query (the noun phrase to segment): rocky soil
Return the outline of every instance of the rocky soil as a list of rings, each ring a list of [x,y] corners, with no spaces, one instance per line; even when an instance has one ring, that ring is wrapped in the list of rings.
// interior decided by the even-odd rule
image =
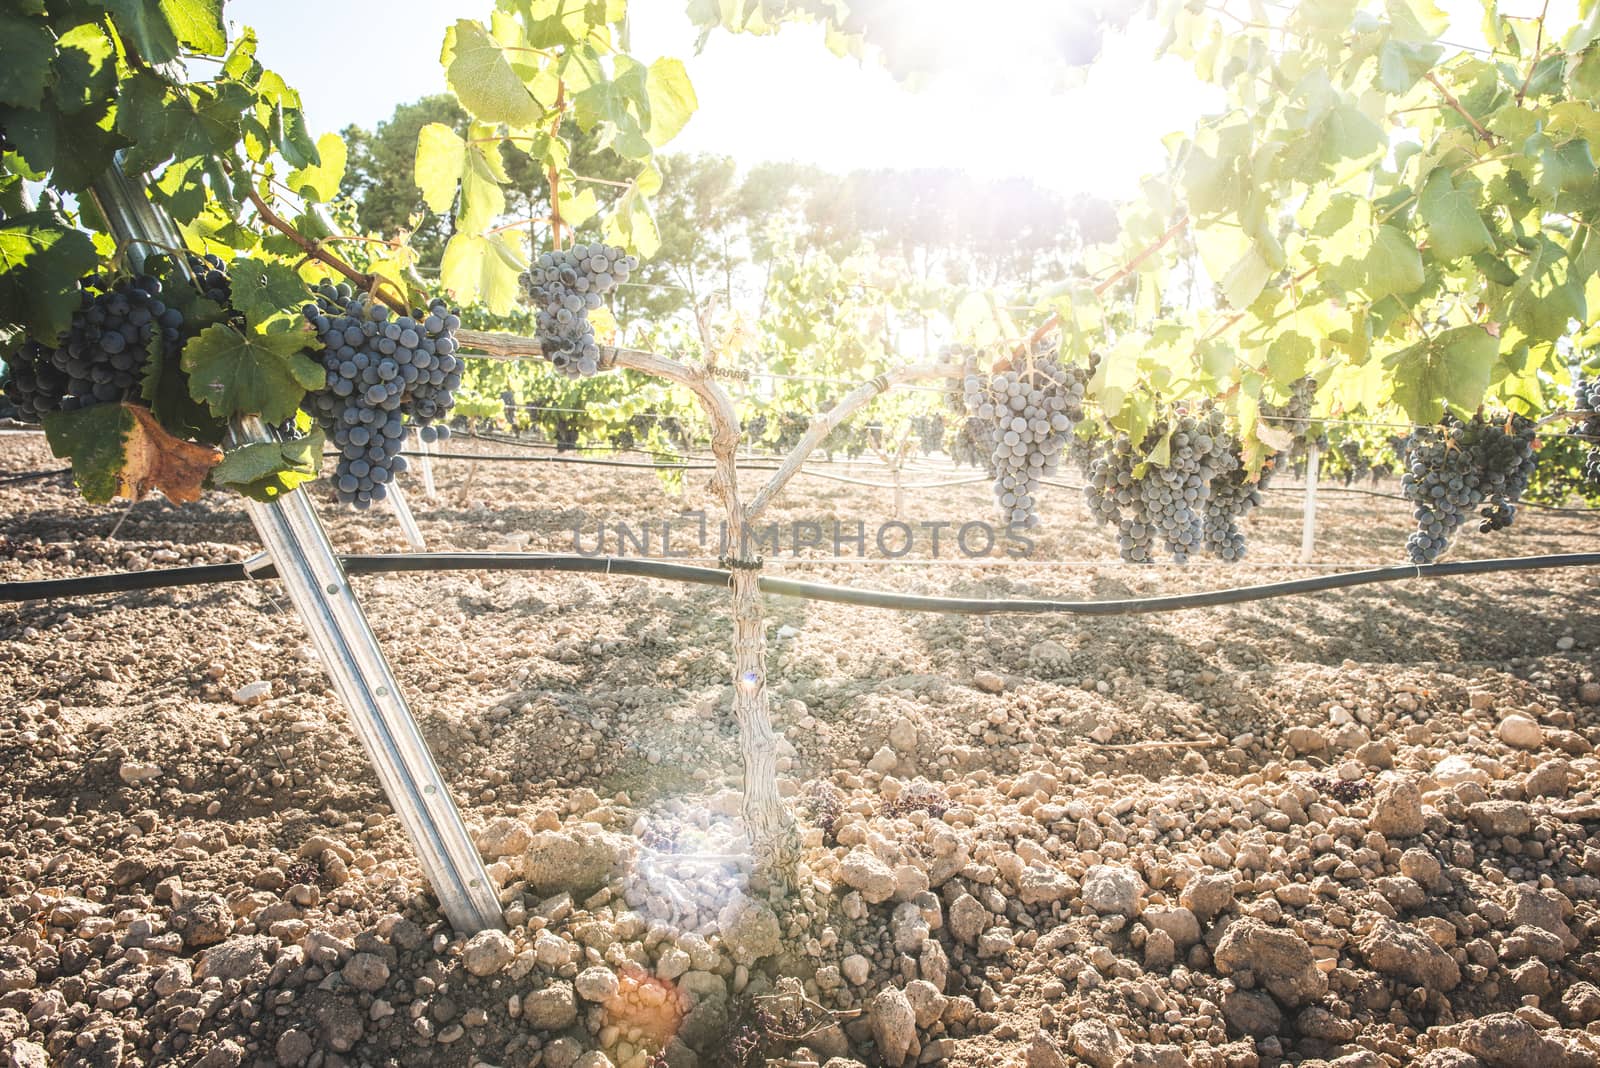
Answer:
[[[771,598],[769,662],[783,786],[804,826],[805,874],[797,894],[774,901],[751,883],[741,857],[726,592],[618,577],[490,572],[358,579],[364,602],[501,889],[508,929],[465,938],[441,918],[283,593],[270,582],[0,606],[0,1040],[13,1066],[440,1066],[849,1065],[1572,1068],[1600,1063],[1600,574],[1571,569],[1397,584],[1170,615],[1114,618],[920,616]],[[1049,497],[1032,559],[873,567],[774,563],[773,572],[917,593],[1115,598],[1282,579],[1299,546],[1299,496],[1284,489],[1248,522],[1252,557],[1239,567],[1123,568],[1073,493]],[[221,495],[192,506],[86,507],[60,478],[9,484],[0,472],[0,582],[239,559],[255,550],[244,511]],[[632,469],[439,461],[436,502],[407,480],[431,548],[571,549],[574,524],[662,522],[711,501],[698,483],[682,501]],[[1397,500],[1325,494],[1321,560],[1343,566],[1399,560],[1408,510]],[[1527,510],[1503,536],[1464,536],[1454,558],[1594,549],[1594,518]],[[888,492],[808,478],[796,482],[775,520],[887,520]],[[907,521],[962,521],[985,514],[982,486],[908,492]],[[403,549],[392,518],[325,510],[334,540],[352,552]],[[56,467],[36,435],[0,438],[4,473]]]

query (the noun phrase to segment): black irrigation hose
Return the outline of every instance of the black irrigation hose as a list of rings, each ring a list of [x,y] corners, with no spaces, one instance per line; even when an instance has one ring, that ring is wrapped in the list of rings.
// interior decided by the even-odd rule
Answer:
[[[639,461],[626,461],[581,457],[543,456],[511,456],[463,453],[427,452],[403,450],[401,454],[408,457],[438,459],[498,462],[575,464],[668,471],[693,470],[714,470],[716,465],[708,464],[658,463]],[[322,454],[325,459],[341,456],[339,451],[326,451]]]
[[[0,602],[52,599],[62,597],[121,593],[239,581],[250,578],[242,563],[198,565],[131,572],[119,572],[63,579],[25,581],[0,584]]]
[[[590,457],[538,456],[511,456],[487,454],[440,452],[430,450],[427,454],[414,451],[405,451],[401,454],[411,457],[426,456],[433,459],[528,463],[566,463],[672,471],[685,470],[716,470],[716,464],[675,462],[655,463],[636,461],[609,460]],[[778,464],[762,465],[742,463],[738,465],[741,470],[778,470]],[[336,452],[324,455],[338,455]]]
[[[1354,494],[1410,502],[1404,495],[1364,487],[1335,485],[1319,483],[1317,489],[1318,494],[1330,493]],[[1527,508],[1551,512],[1578,515],[1600,515],[1600,507],[1565,507],[1521,499],[1515,506],[1520,509]],[[1284,492],[1303,493],[1307,490],[1302,482],[1283,485],[1271,485],[1264,493]]]
[[[71,475],[71,467],[58,469],[37,471],[0,475],[0,485],[6,485],[34,481],[39,481],[55,477]]]
[[[819,583],[768,577],[758,579],[762,592],[865,607],[970,615],[1055,613],[1095,616],[1147,614],[1235,604],[1369,584],[1424,578],[1600,565],[1600,553],[1572,553],[1380,568],[1190,594],[1102,601],[1019,600],[934,597],[849,588]],[[554,571],[636,576],[724,587],[731,581],[729,571],[649,559],[558,554],[470,552],[360,555],[342,557],[348,574],[460,571]],[[0,603],[207,584],[250,578],[241,562],[40,581],[0,584]],[[272,578],[276,574],[269,565],[258,570],[253,578]]]

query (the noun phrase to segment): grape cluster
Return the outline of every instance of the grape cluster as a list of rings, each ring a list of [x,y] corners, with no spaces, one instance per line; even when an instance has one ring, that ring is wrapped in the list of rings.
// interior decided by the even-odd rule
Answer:
[[[1344,463],[1343,483],[1347,488],[1355,482],[1366,478],[1373,470],[1373,465],[1362,446],[1361,442],[1354,438],[1346,438],[1338,444],[1338,452]]]
[[[1086,494],[1091,513],[1101,522],[1117,524],[1119,553],[1126,562],[1151,563],[1163,548],[1180,564],[1206,545],[1205,512],[1215,474],[1229,461],[1221,413],[1213,410],[1197,415],[1179,411],[1158,421],[1138,444],[1123,433],[1102,449],[1092,464]],[[1168,463],[1156,464],[1147,459],[1170,431]]]
[[[82,282],[81,302],[64,337],[51,344],[32,338],[4,357],[9,370],[4,392],[22,421],[37,422],[48,412],[68,411],[121,401],[136,395],[157,336],[166,355],[176,355],[181,342],[184,317],[180,311],[163,303],[161,282],[150,275],[110,282],[95,277]]]
[[[894,818],[908,815],[913,812],[922,812],[934,819],[942,818],[951,805],[944,791],[932,783],[920,781],[907,784],[895,799],[884,803],[881,811],[885,817]]]
[[[1308,375],[1292,383],[1288,400],[1281,405],[1263,401],[1260,405],[1261,418],[1270,425],[1293,434],[1293,442],[1289,451],[1289,458],[1298,464],[1304,457],[1307,445],[1314,440],[1320,449],[1326,449],[1328,441],[1324,434],[1313,439],[1309,436],[1313,423],[1311,413],[1318,384]]]
[[[1272,471],[1271,462],[1264,466],[1257,479],[1251,480],[1242,458],[1240,442],[1231,438],[1222,453],[1215,460],[1214,472],[1204,504],[1203,527],[1204,546],[1207,551],[1227,562],[1239,562],[1246,554],[1245,538],[1238,528],[1238,521],[1261,503],[1261,491],[1267,487]]]
[[[1056,471],[1069,435],[1083,416],[1082,404],[1089,373],[1082,367],[1065,367],[1052,354],[1032,357],[1019,367],[986,376],[970,373],[964,377],[962,399],[967,418],[963,431],[991,478],[1002,518],[1008,523],[1030,528],[1039,525],[1035,496],[1042,478]]]
[[[620,248],[598,243],[580,244],[570,249],[544,253],[522,280],[524,291],[537,310],[537,335],[544,353],[554,366],[569,377],[592,376],[599,371],[600,351],[587,313],[601,306],[603,296],[625,281],[639,262]]]
[[[213,254],[206,254],[202,256],[189,256],[188,261],[191,274],[200,295],[226,308],[230,308],[232,289],[226,263],[219,257]]]
[[[1333,779],[1323,776],[1313,776],[1307,782],[1313,789],[1344,804],[1351,804],[1372,795],[1373,787],[1370,782],[1360,779],[1353,780]]]
[[[831,839],[837,822],[843,811],[845,798],[841,791],[830,783],[823,781],[816,781],[810,786],[802,800],[802,806],[806,815],[823,833],[826,839]]]
[[[441,300],[434,300],[426,312],[418,308],[411,315],[391,316],[390,309],[345,285],[325,284],[317,288],[315,303],[306,305],[303,312],[324,344],[325,388],[307,395],[304,406],[341,453],[334,474],[337,499],[363,509],[387,496],[387,484],[407,466],[401,450],[409,420],[427,440],[448,436],[448,427],[432,425],[447,416],[462,376],[455,337],[460,321]]]
[[[912,417],[911,428],[916,437],[920,453],[926,457],[939,450],[945,436],[945,420],[941,413],[932,413]]]
[[[1600,379],[1589,380],[1579,379],[1574,384],[1574,408],[1589,414],[1577,425],[1577,433],[1584,436],[1589,445],[1583,457],[1582,478],[1589,483],[1600,488]]]
[[[1506,415],[1485,426],[1478,440],[1477,455],[1481,483],[1487,500],[1482,510],[1479,531],[1485,533],[1510,527],[1515,517],[1516,507],[1526,490],[1536,465],[1535,445],[1536,425],[1533,420],[1519,415]]]
[[[1412,503],[1418,527],[1407,539],[1407,554],[1414,564],[1434,563],[1471,510],[1482,504],[1480,532],[1502,529],[1513,522],[1516,507],[1534,469],[1534,422],[1523,417],[1503,415],[1486,420],[1480,412],[1468,423],[1448,414],[1439,426],[1418,429],[1408,440],[1401,490]]]

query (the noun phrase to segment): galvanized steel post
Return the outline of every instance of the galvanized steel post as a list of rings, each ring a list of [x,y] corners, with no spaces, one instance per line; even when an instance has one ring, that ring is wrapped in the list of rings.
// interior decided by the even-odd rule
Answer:
[[[306,627],[371,761],[380,784],[411,839],[423,871],[453,928],[465,934],[504,926],[497,894],[432,756],[307,494],[295,489],[269,504],[242,498],[279,578]],[[183,239],[170,220],[151,203],[142,181],[128,178],[116,165],[91,191],[97,204],[134,264],[142,263],[147,250],[183,248]],[[257,416],[239,418],[231,429],[235,442],[273,441],[273,435]]]

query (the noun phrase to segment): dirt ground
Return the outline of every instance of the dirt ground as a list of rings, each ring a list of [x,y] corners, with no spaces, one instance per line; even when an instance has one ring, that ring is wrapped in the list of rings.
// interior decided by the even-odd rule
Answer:
[[[671,1063],[1178,1066],[1316,1065],[1510,1068],[1600,1064],[1600,617],[1600,569],[1575,568],[1395,583],[1172,614],[1118,617],[925,615],[768,597],[769,677],[782,781],[804,828],[805,878],[793,896],[773,902],[747,884],[738,825],[739,756],[730,707],[727,591],[619,576],[468,572],[357,578],[358,592],[507,902],[508,935],[460,937],[441,918],[297,619],[274,582],[0,605],[0,1036],[14,1065],[467,1065],[638,1068],[659,1054]],[[769,562],[770,574],[909,593],[1102,600],[1187,592],[1402,561],[1410,509],[1398,499],[1321,493],[1315,567],[1298,568],[1302,493],[1285,486],[1245,522],[1251,555],[1240,565],[1125,567],[1075,491],[1047,490],[1031,556],[970,561],[919,536],[907,563]],[[688,535],[714,507],[700,471],[681,498],[639,468],[435,460],[436,500],[413,471],[403,479],[429,548],[569,551],[592,548],[599,523]],[[258,548],[243,508],[219,493],[195,505],[86,506],[62,477],[7,483],[5,475],[60,467],[35,434],[0,435],[0,582],[243,559]],[[1600,550],[1600,516],[1526,509],[1509,532],[1461,535],[1448,559]],[[890,490],[802,476],[773,508],[772,522],[878,526],[894,519]],[[933,461],[906,475],[903,521],[959,525],[989,515],[986,485],[919,487],[953,477]],[[341,551],[405,551],[393,516],[335,509],[319,487],[318,504]],[[456,438],[446,448],[550,458],[551,452]],[[882,483],[883,468],[835,464],[825,471]]]

